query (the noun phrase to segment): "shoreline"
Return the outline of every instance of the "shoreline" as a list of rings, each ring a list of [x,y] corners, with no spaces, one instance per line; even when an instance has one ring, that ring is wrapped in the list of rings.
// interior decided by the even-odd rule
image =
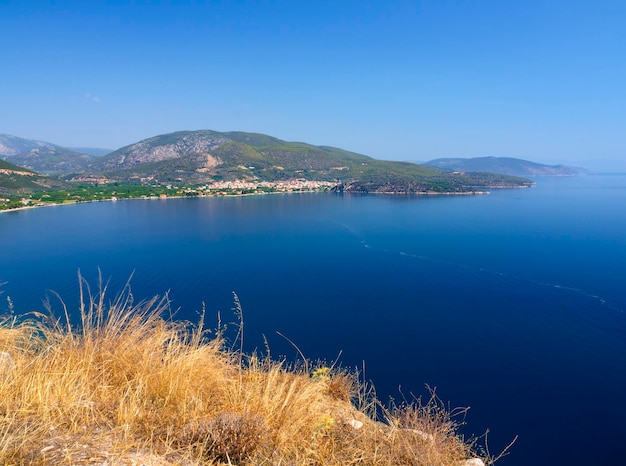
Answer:
[[[209,197],[238,197],[253,196],[297,194],[310,193],[328,193],[346,195],[380,195],[403,196],[462,196],[485,195],[491,194],[491,191],[476,190],[463,192],[397,192],[375,191],[370,192],[356,191],[353,192],[349,191],[315,190],[307,190],[305,191],[287,191],[265,192],[230,194],[205,194],[193,196],[181,196],[183,195],[159,197],[161,196],[143,197],[115,198],[88,200],[77,200],[60,203],[46,203],[35,205],[0,210],[0,214],[47,207],[55,207],[87,203],[106,202],[112,202],[134,200],[156,200],[179,199],[189,199]],[[509,186],[505,187],[494,187],[490,189],[516,189],[529,188],[530,186]]]
[[[317,191],[311,190],[309,191],[275,192],[257,193],[223,194],[207,194],[195,196],[172,196],[160,197],[156,196],[148,197],[110,198],[104,199],[100,199],[76,201],[71,201],[60,203],[47,203],[0,210],[0,214],[4,213],[41,208],[52,207],[59,207],[80,204],[104,202],[113,202],[139,200],[152,201],[156,200],[163,201],[170,199],[191,199],[221,197],[234,197],[257,196],[283,194],[323,193],[329,191]]]

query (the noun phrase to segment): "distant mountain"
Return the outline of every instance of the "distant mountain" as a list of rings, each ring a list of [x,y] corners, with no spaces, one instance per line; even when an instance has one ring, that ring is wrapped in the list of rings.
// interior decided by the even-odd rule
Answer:
[[[60,180],[36,173],[30,170],[10,163],[0,159],[0,194],[17,194],[43,190],[67,187],[68,184]]]
[[[504,157],[479,157],[477,158],[441,158],[429,161],[425,165],[439,168],[447,170],[467,172],[492,172],[515,176],[527,177],[546,176],[570,176],[587,174],[591,173],[586,169],[561,165],[547,165],[516,158]]]
[[[4,157],[7,161],[49,175],[62,175],[83,172],[92,160],[97,157],[79,153],[63,147],[50,144],[47,144],[16,155]]]
[[[58,145],[42,141],[31,140],[8,135],[0,135],[0,158],[19,166],[27,168],[37,172],[49,175],[65,175],[78,172],[83,172],[91,161],[95,157],[84,153],[80,153]]]
[[[122,148],[106,156],[93,160],[88,169],[91,174],[103,174],[111,179],[122,180],[140,179],[163,183],[171,182],[202,183],[218,180],[233,180],[238,179],[272,181],[297,178],[325,181],[342,180],[340,190],[366,192],[464,192],[492,187],[517,186],[530,185],[529,180],[493,174],[453,174],[441,169],[408,163],[377,160],[367,156],[328,146],[315,146],[298,142],[288,142],[263,134],[239,132],[219,132],[207,130],[178,132],[156,136]]]
[[[4,159],[7,157],[13,156],[36,148],[43,147],[50,144],[45,142],[17,137],[12,135],[0,134],[0,158]]]
[[[69,147],[70,150],[80,153],[94,156],[99,157],[107,155],[113,152],[115,149],[94,148],[86,147]]]

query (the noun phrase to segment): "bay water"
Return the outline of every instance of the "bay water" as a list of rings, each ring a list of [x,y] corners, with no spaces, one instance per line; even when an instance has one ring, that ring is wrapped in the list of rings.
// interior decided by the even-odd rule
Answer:
[[[235,322],[233,291],[243,304],[246,351],[265,350],[265,338],[273,357],[296,361],[300,355],[287,338],[308,358],[355,368],[374,384],[381,401],[410,399],[414,396],[428,396],[427,384],[451,407],[470,407],[462,434],[479,436],[489,429],[488,444],[493,454],[520,436],[500,465],[626,465],[626,212],[626,176],[610,175],[566,178],[540,178],[532,189],[497,190],[485,196],[391,196],[315,193],[237,197],[118,201],[24,210],[0,214],[0,314],[9,310],[8,296],[16,313],[43,309],[45,296],[60,310],[54,291],[74,310],[78,297],[78,270],[95,288],[100,269],[114,295],[131,276],[133,295],[138,299],[169,293],[175,318],[195,321],[204,304],[210,326],[216,327],[218,312],[224,323]]]

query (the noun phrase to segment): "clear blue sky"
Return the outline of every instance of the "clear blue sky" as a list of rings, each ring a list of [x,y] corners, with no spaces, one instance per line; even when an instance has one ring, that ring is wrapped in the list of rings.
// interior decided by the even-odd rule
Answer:
[[[597,0],[459,1],[276,0],[272,1],[68,1],[0,0],[0,132],[72,146],[117,148],[157,134],[191,129],[238,130],[265,133],[284,139],[336,146],[380,158],[403,160],[427,160],[438,157],[511,156],[547,163],[626,165],[626,2]]]

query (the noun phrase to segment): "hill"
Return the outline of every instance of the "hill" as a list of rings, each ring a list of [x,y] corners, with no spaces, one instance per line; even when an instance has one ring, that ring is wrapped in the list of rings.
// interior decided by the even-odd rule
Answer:
[[[0,135],[0,158],[19,166],[27,168],[34,171],[48,175],[65,175],[84,171],[86,167],[94,157],[86,154],[77,152],[67,148],[43,141],[31,140],[8,135]]]
[[[48,175],[64,175],[83,172],[94,157],[86,154],[78,153],[60,146],[49,144],[12,156],[6,157],[6,160]]]
[[[109,154],[97,157],[45,142],[24,139],[5,135],[0,140],[2,151],[0,156],[10,162],[34,171],[77,181],[93,180],[117,182],[137,182],[153,184],[204,184],[219,181],[277,182],[296,179],[337,183],[336,190],[344,192],[407,193],[447,193],[480,191],[492,188],[530,186],[532,181],[503,174],[487,173],[488,169],[475,174],[473,170],[458,174],[438,167],[402,162],[385,161],[330,146],[316,146],[300,142],[287,142],[271,136],[255,133],[199,130],[177,132],[155,136],[119,149]]]
[[[547,165],[516,158],[506,157],[479,157],[477,158],[440,158],[426,162],[426,165],[442,169],[455,171],[472,172],[484,171],[524,177],[549,176],[571,176],[589,174],[589,171],[582,168],[572,167],[561,165]]]
[[[287,142],[271,136],[255,133],[201,131],[182,131],[153,137],[122,148],[108,155],[93,161],[88,167],[89,174],[102,174],[111,179],[125,181],[139,179],[162,183],[204,183],[220,180],[242,180],[275,181],[298,178],[319,181],[339,181],[341,191],[377,192],[464,192],[494,187],[517,187],[530,185],[529,180],[494,174],[453,174],[445,170],[408,163],[377,160],[367,156],[328,146],[316,146],[299,142]]]
[[[20,167],[0,159],[0,194],[6,195],[21,194],[50,189],[60,188],[68,185],[60,180],[36,173],[26,168]]]
[[[0,158],[5,158],[19,154],[40,147],[48,145],[46,142],[22,138],[10,135],[0,134]]]
[[[358,165],[373,162],[371,158],[361,155],[326,147],[318,147],[302,143],[289,143],[267,135],[237,132],[223,133],[207,130],[195,131],[185,131],[156,136],[122,148],[97,161],[91,168],[116,178],[151,177],[166,181],[176,180],[205,182],[217,179],[231,180],[240,179],[258,179],[270,181],[297,177],[316,180],[335,179],[342,171],[353,169]]]

